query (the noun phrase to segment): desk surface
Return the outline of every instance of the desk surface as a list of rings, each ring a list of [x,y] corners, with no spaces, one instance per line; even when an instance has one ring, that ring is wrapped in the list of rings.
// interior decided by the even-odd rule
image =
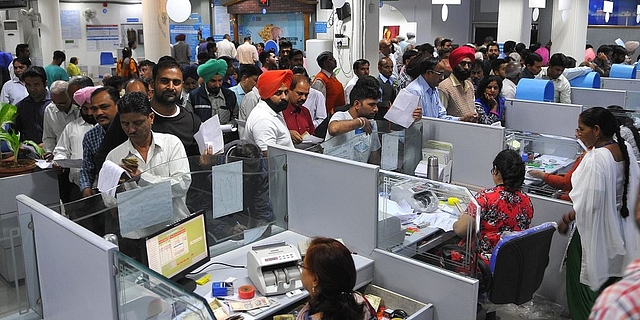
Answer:
[[[266,244],[283,241],[289,244],[296,245],[302,241],[306,241],[310,238],[288,230],[283,232],[223,254],[213,257],[210,262],[221,262],[233,265],[239,265],[246,266],[247,262],[247,253],[253,246]],[[195,293],[203,297],[209,301],[213,299],[211,292],[211,282],[223,281],[230,277],[237,278],[234,282],[234,289],[246,284],[253,284],[248,276],[246,268],[232,268],[215,264],[206,268],[193,278],[197,279],[207,274],[211,275],[210,282],[202,286],[196,288]],[[278,314],[278,311],[294,305],[308,297],[308,293],[303,289],[301,294],[291,297],[283,295],[268,296],[278,301],[279,305],[270,308],[254,317],[243,312],[244,319],[263,319]],[[353,256],[358,275],[355,288],[359,288],[373,281],[373,260],[360,255],[354,254]],[[257,296],[261,295],[256,291]]]

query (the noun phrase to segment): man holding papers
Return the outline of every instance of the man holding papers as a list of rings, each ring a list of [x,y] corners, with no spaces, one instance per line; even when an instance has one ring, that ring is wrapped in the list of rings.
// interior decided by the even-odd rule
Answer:
[[[174,218],[178,219],[189,215],[184,202],[184,198],[191,182],[190,169],[185,149],[180,139],[173,135],[154,132],[151,129],[155,117],[146,94],[138,92],[132,92],[125,95],[118,103],[118,111],[120,115],[120,124],[129,139],[111,151],[107,156],[106,160],[122,166],[142,186],[156,183],[170,179],[174,205]]]
[[[424,117],[439,118],[451,120],[460,120],[460,117],[456,117],[448,115],[446,109],[440,99],[437,87],[444,78],[444,68],[439,64],[437,59],[423,53],[414,58],[412,62],[411,74],[415,79],[405,89],[420,98],[419,104],[422,108],[422,114]]]

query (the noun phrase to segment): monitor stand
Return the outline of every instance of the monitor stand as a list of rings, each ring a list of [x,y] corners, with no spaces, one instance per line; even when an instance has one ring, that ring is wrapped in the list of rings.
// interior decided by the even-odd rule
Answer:
[[[182,278],[177,280],[176,279],[176,283],[183,287],[187,292],[194,292],[197,286],[195,280],[185,277]]]

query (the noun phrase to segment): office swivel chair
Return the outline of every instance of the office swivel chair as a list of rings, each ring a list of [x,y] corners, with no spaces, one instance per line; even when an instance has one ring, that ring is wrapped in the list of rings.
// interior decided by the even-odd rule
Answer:
[[[530,301],[542,282],[545,270],[549,262],[549,252],[552,238],[558,225],[554,222],[547,222],[532,228],[503,237],[498,243],[493,251],[489,267],[491,274],[491,285],[488,292],[488,300],[495,304],[502,304],[513,303],[518,305]],[[487,313],[486,319],[496,319],[495,311]]]

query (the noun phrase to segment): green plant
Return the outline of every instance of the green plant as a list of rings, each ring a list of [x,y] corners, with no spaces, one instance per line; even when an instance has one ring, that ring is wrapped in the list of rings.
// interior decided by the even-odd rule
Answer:
[[[13,124],[17,116],[17,106],[5,103],[0,103],[0,141],[5,141],[10,149],[14,154],[14,166],[17,166],[18,160],[18,152],[22,144],[29,145],[34,148],[37,155],[41,157],[45,150],[38,145],[38,144],[30,140],[23,141],[21,144],[20,137],[20,133],[12,129],[10,130],[6,128],[7,124]]]

